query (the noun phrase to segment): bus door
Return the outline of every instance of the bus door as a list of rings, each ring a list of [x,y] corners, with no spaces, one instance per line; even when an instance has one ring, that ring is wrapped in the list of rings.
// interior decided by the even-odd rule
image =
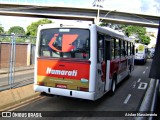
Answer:
[[[97,88],[95,89],[99,90],[97,91],[103,93],[105,88],[106,74],[106,67],[105,52],[105,42],[104,37],[105,39],[104,35],[98,34],[97,45],[98,43],[98,51],[97,55],[98,53],[97,58],[98,56],[97,63],[97,86],[96,84]]]

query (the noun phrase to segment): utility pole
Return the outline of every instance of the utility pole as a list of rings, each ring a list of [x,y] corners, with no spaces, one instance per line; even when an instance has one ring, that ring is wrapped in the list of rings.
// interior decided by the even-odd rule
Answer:
[[[98,9],[97,14],[97,18],[96,16],[94,23],[95,21],[95,24],[99,25],[100,20],[99,19],[100,9],[98,8],[103,8],[103,4],[104,0],[94,0],[93,4],[92,2],[93,7],[97,7]]]

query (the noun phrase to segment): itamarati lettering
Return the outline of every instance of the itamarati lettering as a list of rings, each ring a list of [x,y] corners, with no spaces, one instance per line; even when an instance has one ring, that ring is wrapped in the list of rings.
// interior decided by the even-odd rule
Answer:
[[[47,67],[46,74],[60,75],[71,76],[77,76],[77,70],[68,71],[64,70],[57,70]]]

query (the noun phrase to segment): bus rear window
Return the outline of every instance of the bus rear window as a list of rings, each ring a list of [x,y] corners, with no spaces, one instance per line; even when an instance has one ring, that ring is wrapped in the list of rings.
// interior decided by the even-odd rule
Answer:
[[[89,34],[89,30],[85,29],[81,29],[71,28],[72,29],[64,28],[54,28],[50,29],[45,29],[41,30],[40,35],[40,46],[39,55],[44,57],[61,58],[72,58],[85,59],[89,59],[89,45],[90,39]]]

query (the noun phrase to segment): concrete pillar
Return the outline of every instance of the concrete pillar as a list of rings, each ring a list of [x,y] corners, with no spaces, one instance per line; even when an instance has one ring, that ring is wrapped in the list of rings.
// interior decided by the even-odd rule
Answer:
[[[27,48],[27,66],[29,66],[31,62],[31,43],[28,43]]]

